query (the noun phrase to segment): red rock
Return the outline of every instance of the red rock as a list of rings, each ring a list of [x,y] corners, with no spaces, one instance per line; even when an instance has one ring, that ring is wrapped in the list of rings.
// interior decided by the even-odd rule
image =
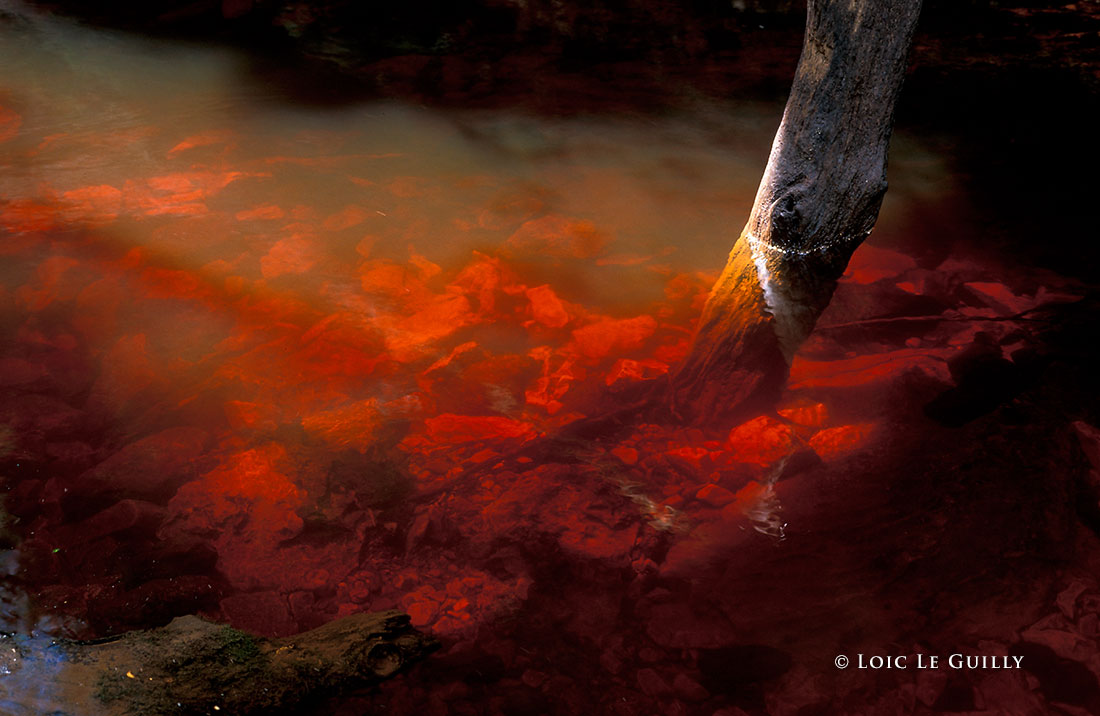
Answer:
[[[669,694],[671,690],[667,683],[654,669],[648,668],[643,668],[638,671],[636,675],[636,680],[639,687],[643,693],[650,697],[657,697]]]
[[[0,363],[0,387],[5,388],[30,384],[45,378],[48,374],[45,368],[41,365],[17,358],[1,358]]]
[[[32,436],[41,437],[64,437],[79,429],[86,416],[81,412],[62,400],[38,394],[25,394],[21,395],[14,391],[0,391],[0,425],[10,426],[16,439],[21,443]]]
[[[828,410],[823,403],[806,403],[798,405],[779,409],[778,414],[795,424],[807,427],[822,427],[828,422],[829,416]]]
[[[277,406],[268,404],[235,400],[230,400],[225,403],[223,407],[227,420],[233,430],[250,429],[262,429],[273,430],[278,426],[279,416],[279,410]]]
[[[864,244],[853,255],[843,277],[848,281],[858,284],[870,284],[886,278],[893,278],[911,269],[916,268],[916,262],[909,256],[895,251],[878,248]]]
[[[653,358],[667,365],[675,365],[688,356],[692,342],[688,338],[684,338],[672,343],[659,346],[653,351]]]
[[[220,604],[222,611],[233,627],[255,634],[268,637],[282,637],[294,634],[297,630],[297,624],[291,616],[286,598],[277,591],[265,591],[232,595],[222,600]]]
[[[318,612],[315,606],[315,594],[311,591],[299,590],[288,595],[288,604],[292,618],[298,623],[299,628],[309,629],[317,622]]]
[[[736,499],[735,495],[727,489],[719,485],[713,484],[707,484],[698,490],[695,496],[698,500],[714,507],[720,508],[732,502]]]
[[[871,424],[857,424],[826,429],[818,432],[809,441],[810,447],[823,459],[831,459],[856,449],[863,445],[875,427]]]
[[[1074,421],[1073,426],[1079,442],[1089,462],[1095,470],[1100,470],[1100,430],[1082,421]]]
[[[681,459],[689,463],[693,469],[701,469],[703,460],[710,456],[710,451],[704,448],[694,447],[679,447],[667,451],[666,454],[672,457]]]
[[[407,555],[416,549],[426,536],[431,525],[432,519],[431,511],[427,511],[419,515],[415,518],[406,535],[405,552]]]
[[[122,206],[122,193],[118,188],[108,185],[91,185],[64,192],[59,197],[65,205],[59,214],[69,222],[82,222],[90,224],[104,224],[112,222],[118,215]]]
[[[1077,599],[1083,593],[1090,589],[1090,585],[1079,579],[1073,579],[1070,584],[1057,595],[1055,602],[1062,614],[1068,619],[1074,619],[1075,617]]]
[[[643,360],[619,359],[610,369],[605,379],[606,385],[611,386],[621,381],[632,382],[646,380],[651,380],[668,373],[669,364],[654,360]]]
[[[380,412],[376,400],[370,399],[352,403],[330,410],[313,413],[302,417],[301,425],[307,433],[324,441],[334,448],[352,447],[363,450],[369,447],[375,441],[375,432],[381,422]]]
[[[145,628],[154,623],[163,623],[177,616],[216,609],[218,592],[209,577],[202,575],[180,575],[172,577],[151,580],[131,590],[120,592],[108,589],[89,595],[89,617],[106,625],[108,631],[116,631],[122,626],[136,629]]]
[[[435,443],[451,444],[490,439],[529,439],[535,436],[534,427],[529,423],[500,416],[470,416],[450,414],[444,414],[425,420],[428,437]]]
[[[736,427],[730,433],[728,440],[733,459],[739,462],[760,465],[768,465],[784,457],[794,449],[793,432],[790,427],[766,416],[761,416]]]
[[[262,276],[266,279],[271,279],[288,274],[303,274],[313,267],[317,260],[313,243],[307,235],[294,234],[275,243],[266,255],[262,257],[260,263]]]
[[[37,264],[33,278],[16,290],[15,295],[26,310],[36,312],[58,302],[68,302],[78,295],[84,284],[85,274],[79,269],[81,265],[79,261],[71,257],[62,255],[53,255]]]
[[[619,446],[610,451],[612,455],[620,459],[625,465],[633,465],[637,463],[638,459],[638,451],[635,449],[627,447]]]
[[[1039,304],[1036,299],[1017,295],[1004,284],[995,282],[969,282],[963,285],[983,304],[993,309],[1000,315],[1013,315],[1027,311]]]
[[[626,529],[612,529],[597,523],[577,521],[562,520],[564,529],[559,536],[559,542],[563,549],[594,559],[613,559],[621,557],[630,551],[635,541],[635,529],[633,525]]]
[[[562,328],[570,321],[570,316],[563,303],[548,284],[536,287],[526,290],[526,295],[530,303],[532,318],[537,322],[549,328]]]
[[[600,664],[604,670],[613,675],[618,675],[623,666],[622,649],[614,648],[609,648],[600,653]]]
[[[235,215],[236,220],[240,221],[253,220],[275,220],[284,218],[285,214],[284,210],[280,207],[276,205],[261,205],[248,210],[244,210],[238,211]]]
[[[514,277],[506,268],[499,259],[489,257],[475,252],[475,260],[463,268],[456,277],[451,285],[477,301],[480,314],[486,314],[494,311],[503,291],[512,288]],[[523,287],[517,287],[522,293]]]
[[[151,533],[162,521],[166,513],[165,508],[152,503],[129,499],[125,499],[107,508],[78,524],[63,528],[59,533],[59,540],[68,543],[76,541],[90,541],[100,537],[135,528],[142,531]]]
[[[697,702],[701,702],[710,698],[710,694],[706,689],[693,679],[683,673],[678,673],[674,679],[672,686],[678,696],[688,701]]]
[[[543,672],[531,669],[527,669],[521,676],[521,680],[525,684],[533,688],[538,688],[546,681],[547,675]]]
[[[603,319],[573,331],[573,341],[578,352],[583,356],[590,359],[599,359],[611,354],[636,350],[656,331],[657,322],[652,316],[644,315],[628,319]]]
[[[208,438],[206,431],[191,427],[179,427],[168,429],[130,444],[78,478],[73,489],[83,493],[107,492],[132,497],[165,498],[181,485],[195,479],[202,464],[199,459],[203,454]]]
[[[631,565],[634,572],[638,574],[655,573],[659,567],[653,560],[646,558],[640,558],[633,561]]]
[[[706,618],[696,615],[689,605],[677,602],[653,606],[647,620],[646,633],[656,643],[667,648],[686,649],[717,648],[732,643],[736,638],[732,629],[723,618]]]
[[[343,209],[327,217],[322,224],[322,228],[326,231],[331,232],[335,232],[354,227],[360,224],[373,214],[357,206],[349,205]]]
[[[854,358],[834,361],[814,361],[796,355],[791,367],[790,390],[812,388],[835,388],[873,385],[892,381],[912,371],[918,371],[945,383],[952,383],[946,360],[948,354],[943,351],[920,349],[904,349],[896,351],[859,356]]]
[[[414,599],[405,605],[405,610],[414,626],[427,626],[433,623],[437,617],[439,612],[439,606],[436,602],[426,599]]]
[[[600,253],[610,238],[589,221],[568,219],[560,216],[550,215],[527,221],[507,240],[508,245],[514,249],[535,254],[539,256],[589,258]]]
[[[154,357],[149,355],[146,336],[141,334],[122,337],[101,356],[101,371],[92,389],[88,404],[92,409],[105,409],[113,413],[120,413],[138,403],[142,391],[150,386],[163,382],[163,375],[155,366]]]
[[[935,704],[944,690],[949,679],[948,675],[939,669],[923,669],[918,671],[916,675],[915,694],[917,701],[930,708]]]

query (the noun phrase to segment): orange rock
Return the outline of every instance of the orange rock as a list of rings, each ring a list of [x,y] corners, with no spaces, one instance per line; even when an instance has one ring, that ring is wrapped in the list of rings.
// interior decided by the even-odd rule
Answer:
[[[275,220],[284,218],[285,214],[284,210],[280,207],[276,205],[263,205],[247,210],[243,210],[236,213],[235,217],[238,221],[253,220]]]
[[[370,215],[368,211],[356,206],[348,206],[340,211],[327,217],[322,224],[323,229],[327,231],[339,231],[353,227],[365,221]]]
[[[261,260],[261,272],[265,279],[270,279],[286,274],[301,274],[309,270],[316,262],[311,242],[304,236],[296,234],[277,242]]]
[[[69,206],[62,212],[67,220],[95,223],[109,223],[117,217],[122,207],[122,192],[118,188],[108,185],[87,186],[64,192],[60,196],[61,201]]]
[[[0,226],[15,234],[44,232],[52,228],[57,224],[58,214],[58,207],[25,199],[19,199],[5,203],[0,211]],[[5,250],[6,246],[0,244],[0,252]]]
[[[501,416],[470,416],[450,414],[444,414],[425,420],[425,425],[429,438],[436,443],[452,444],[489,439],[526,439],[534,436],[535,432],[532,424]]]
[[[170,149],[166,155],[170,158],[186,150],[207,146],[229,143],[233,138],[233,133],[228,131],[219,131],[215,130],[190,136],[186,138]]]
[[[606,318],[573,331],[574,344],[579,353],[587,358],[598,359],[613,353],[619,353],[638,349],[656,331],[657,322],[652,316],[645,315],[632,318],[619,320]]]
[[[609,238],[589,221],[568,219],[564,217],[552,215],[526,221],[508,240],[508,245],[515,249],[536,254],[540,256],[587,258],[599,255]]]
[[[531,305],[531,313],[534,320],[543,325],[552,328],[561,328],[569,322],[570,316],[563,303],[548,284],[527,289],[525,293]]]
[[[331,410],[314,413],[303,417],[301,423],[306,432],[323,440],[333,447],[353,447],[364,449],[373,442],[375,431],[382,422],[376,399],[367,399]]]
[[[638,451],[632,448],[619,446],[610,451],[612,455],[616,456],[618,458],[626,465],[633,465],[637,463],[638,459]]]

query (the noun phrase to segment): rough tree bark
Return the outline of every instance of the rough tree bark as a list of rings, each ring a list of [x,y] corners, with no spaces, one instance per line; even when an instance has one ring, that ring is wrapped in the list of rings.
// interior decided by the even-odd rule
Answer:
[[[311,696],[331,696],[344,689],[380,682],[429,653],[436,645],[432,639],[412,629],[408,616],[393,611],[349,616],[296,636],[275,640],[264,639],[192,616],[179,617],[163,628],[130,632],[116,639],[87,643],[0,635],[0,713],[12,716],[142,716],[216,714],[283,714]]]
[[[870,232],[876,220],[886,187],[887,152],[896,104],[919,11],[921,0],[808,0],[805,40],[792,89],[751,214],[705,307],[689,355],[672,379],[672,413],[687,421],[741,418],[770,407],[787,379],[791,358],[827,305],[853,252]]]

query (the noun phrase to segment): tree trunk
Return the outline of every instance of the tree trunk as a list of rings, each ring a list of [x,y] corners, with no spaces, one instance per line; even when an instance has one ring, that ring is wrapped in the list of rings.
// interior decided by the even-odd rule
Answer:
[[[180,716],[221,713],[238,715],[284,713],[311,696],[329,696],[347,688],[381,682],[433,650],[436,642],[411,628],[408,616],[393,611],[349,616],[300,635],[277,640],[258,638],[227,626],[214,624],[192,616],[181,617],[158,629],[130,632],[116,639],[87,643],[0,635],[0,713],[13,716],[51,714],[55,716]]]
[[[876,220],[886,187],[887,154],[895,105],[906,69],[907,57],[920,8],[920,0],[808,0],[806,36],[792,88],[750,216],[705,307],[689,355],[672,379],[673,414],[688,421],[742,418],[773,405],[787,378],[792,357],[826,306],[853,252],[870,232]]]

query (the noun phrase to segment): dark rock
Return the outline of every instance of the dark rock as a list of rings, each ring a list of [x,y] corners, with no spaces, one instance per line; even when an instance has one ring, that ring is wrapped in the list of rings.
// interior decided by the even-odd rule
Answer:
[[[240,629],[254,634],[273,637],[287,636],[294,633],[297,629],[296,621],[292,618],[289,605],[285,596],[275,591],[265,591],[232,595],[222,600],[220,604],[222,611],[231,624]]]
[[[643,668],[638,671],[636,675],[636,680],[638,685],[642,692],[651,697],[660,697],[668,694],[672,691],[666,681],[653,668]]]
[[[167,501],[181,485],[198,477],[203,467],[202,457],[208,437],[206,431],[191,427],[179,427],[165,430],[130,444],[74,480],[50,480],[46,491],[48,496],[60,498],[71,518],[88,513],[89,497],[112,501],[130,498],[139,498],[159,503]]]
[[[1022,666],[1039,680],[1041,692],[1049,701],[1065,703],[1082,707],[1091,713],[1100,713],[1100,685],[1095,674],[1085,664],[1060,657],[1050,648],[1044,645],[1023,641],[1011,646],[1009,652],[1011,656],[1023,657]]]
[[[686,700],[692,702],[700,702],[705,701],[710,698],[710,694],[705,688],[692,678],[683,673],[678,673],[674,679],[672,685],[677,695]]]
[[[698,658],[698,667],[702,675],[702,685],[712,692],[727,692],[739,685],[760,683],[779,677],[791,669],[792,659],[789,653],[770,646],[755,644],[729,646],[716,649],[701,649]]]

